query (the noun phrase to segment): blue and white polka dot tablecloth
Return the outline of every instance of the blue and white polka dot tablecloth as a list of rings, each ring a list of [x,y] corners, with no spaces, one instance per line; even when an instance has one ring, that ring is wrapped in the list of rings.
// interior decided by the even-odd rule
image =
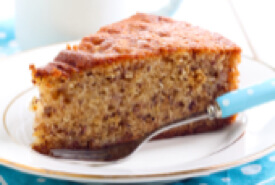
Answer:
[[[274,152],[260,159],[244,165],[224,171],[205,176],[188,179],[173,183],[169,183],[172,185],[240,185],[247,184],[270,185],[275,184],[275,152]],[[80,183],[61,180],[52,179],[20,172],[1,165],[0,166],[0,185],[75,185]],[[15,20],[11,19],[0,22],[0,60],[2,58],[20,51],[15,39],[14,28],[14,21]]]

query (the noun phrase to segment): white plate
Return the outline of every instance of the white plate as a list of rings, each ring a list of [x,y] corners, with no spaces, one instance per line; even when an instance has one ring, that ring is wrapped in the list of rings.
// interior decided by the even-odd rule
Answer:
[[[225,169],[256,159],[266,154],[275,148],[275,136],[274,132],[275,126],[275,116],[274,112],[275,102],[268,103],[264,105],[254,108],[246,112],[248,120],[246,124],[239,118],[236,123],[222,130],[216,132],[151,142],[146,145],[130,159],[121,163],[107,166],[95,167],[89,165],[56,159],[38,154],[30,149],[33,115],[28,110],[29,103],[36,90],[31,88],[31,76],[27,66],[32,62],[38,66],[44,65],[48,62],[57,54],[59,50],[65,48],[65,44],[61,44],[29,51],[0,61],[0,115],[2,118],[0,124],[0,163],[25,172],[63,179],[87,182],[134,182],[169,181],[202,175]],[[240,67],[241,76],[240,81],[241,87],[261,81],[275,76],[274,71],[255,61],[243,57]]]

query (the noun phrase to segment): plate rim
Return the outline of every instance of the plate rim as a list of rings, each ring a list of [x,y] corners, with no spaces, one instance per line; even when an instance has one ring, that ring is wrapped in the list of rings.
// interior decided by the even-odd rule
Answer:
[[[275,150],[275,144],[272,145],[257,153],[253,154],[241,159],[230,162],[195,169],[189,170],[182,170],[174,172],[163,173],[153,174],[129,175],[103,175],[87,174],[83,174],[79,173],[79,174],[69,172],[65,172],[54,170],[50,170],[41,168],[33,167],[26,165],[14,162],[1,158],[0,159],[0,163],[4,165],[20,171],[26,172],[32,174],[42,175],[46,176],[65,180],[64,178],[68,178],[66,180],[78,180],[83,181],[87,180],[95,182],[128,182],[132,181],[134,182],[143,181],[141,182],[158,181],[167,180],[167,177],[174,178],[179,178],[189,174],[193,177],[198,173],[215,172],[223,170],[249,162],[257,159]],[[244,134],[242,134],[233,144],[239,141],[243,138]]]
[[[167,180],[183,177],[190,174],[193,178],[197,173],[215,172],[223,170],[246,163],[257,159],[275,150],[275,142],[274,144],[260,151],[242,158],[233,161],[210,166],[187,170],[181,170],[173,172],[158,173],[152,174],[125,175],[106,175],[86,174],[67,172],[55,170],[51,170],[35,167],[34,167],[0,158],[0,164],[14,169],[15,170],[26,172],[32,174],[41,175],[65,180],[65,177],[68,181],[68,179],[80,181],[101,182],[127,182],[131,181],[136,182],[142,181],[143,182]],[[4,62],[6,60],[11,60],[12,58],[16,58],[28,53],[40,50],[46,50],[49,48],[56,47],[68,44],[78,42],[76,41],[72,41],[70,42],[63,42],[43,47],[40,47],[24,51],[14,55],[3,58],[0,62]],[[258,63],[275,72],[275,69],[266,63],[260,60],[255,59],[251,57],[242,55],[241,57]],[[15,98],[15,96],[10,103],[5,107],[3,112],[2,119],[3,123],[5,123],[5,116],[7,109],[12,103]],[[239,141],[243,138],[245,131],[239,138],[234,141],[231,145]],[[169,179],[166,177],[170,177]],[[26,89],[29,90],[30,88]]]

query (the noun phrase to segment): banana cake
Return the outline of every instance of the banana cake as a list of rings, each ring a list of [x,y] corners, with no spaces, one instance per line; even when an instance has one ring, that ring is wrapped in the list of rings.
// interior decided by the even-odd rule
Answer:
[[[187,118],[205,111],[207,106],[213,102],[217,96],[237,88],[239,72],[237,68],[241,58],[241,50],[237,45],[220,35],[189,24],[185,22],[176,21],[166,17],[139,13],[124,20],[103,27],[96,33],[83,38],[78,45],[69,45],[56,56],[53,61],[42,67],[30,66],[32,73],[32,82],[39,90],[39,97],[32,98],[31,107],[35,113],[34,132],[35,141],[32,145],[33,149],[44,154],[50,154],[51,149],[65,148],[74,149],[87,149],[91,150],[135,141],[156,129],[175,121]],[[198,121],[161,134],[156,138],[164,138],[216,130],[234,122],[234,116],[225,119]]]

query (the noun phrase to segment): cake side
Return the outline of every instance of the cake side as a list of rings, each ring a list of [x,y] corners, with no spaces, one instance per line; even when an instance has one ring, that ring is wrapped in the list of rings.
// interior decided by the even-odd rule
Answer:
[[[173,129],[157,136],[156,139],[167,138],[171,137],[188,135],[193,134],[206,132],[218,130],[223,128],[233,123],[236,119],[237,115],[233,115],[233,116],[223,119],[218,119],[214,121],[209,120],[201,121],[191,124]],[[239,80],[239,75],[238,65],[241,61],[241,53],[239,52],[235,52],[230,54],[232,55],[228,55],[228,59],[224,66],[219,68],[226,68],[228,69],[227,74],[227,80],[223,82],[225,83],[223,87],[219,84],[217,85],[218,91],[221,90],[220,94],[214,96],[212,102],[214,101],[216,97],[230,91],[234,90],[238,88]],[[216,73],[219,74],[215,77],[219,78],[222,72],[220,73]],[[223,90],[219,89],[222,88]]]
[[[34,130],[35,142],[32,147],[39,152],[48,154],[51,148],[93,149],[121,143],[130,142],[138,139],[155,129],[171,122],[189,117],[205,111],[207,106],[212,103],[216,97],[229,91],[237,88],[238,80],[238,74],[237,65],[240,61],[240,51],[199,51],[190,49],[183,52],[166,53],[141,59],[137,58],[113,62],[107,65],[100,65],[73,73],[69,78],[62,78],[54,76],[38,76],[33,72],[33,82],[39,87],[40,99],[34,99],[32,106],[36,113]],[[232,122],[234,117],[223,120],[205,121],[192,123],[164,134],[158,137],[168,137],[218,129]]]

